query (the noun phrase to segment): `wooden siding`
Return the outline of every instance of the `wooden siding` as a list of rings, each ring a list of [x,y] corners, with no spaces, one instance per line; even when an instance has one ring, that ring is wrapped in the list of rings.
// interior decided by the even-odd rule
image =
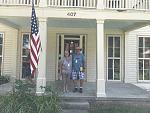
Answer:
[[[3,66],[2,73],[3,75],[7,75],[13,77],[17,76],[16,75],[16,69],[17,65],[16,67],[17,62],[16,64],[17,60],[17,41],[18,31],[15,29],[8,26],[4,25],[0,23],[0,32],[4,33],[4,37],[3,50]]]
[[[138,36],[150,36],[150,26],[146,26],[146,27],[139,28],[139,29],[127,32],[126,31],[125,42],[126,42],[125,47],[126,51],[125,49],[125,59],[126,63],[125,68],[125,73],[126,77],[125,78],[125,82],[134,83],[138,82]]]

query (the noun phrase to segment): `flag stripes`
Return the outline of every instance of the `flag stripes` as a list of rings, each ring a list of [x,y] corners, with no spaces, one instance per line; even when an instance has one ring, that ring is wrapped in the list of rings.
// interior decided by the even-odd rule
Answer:
[[[35,71],[38,67],[39,57],[40,54],[41,44],[39,32],[38,23],[35,11],[34,4],[32,1],[32,10],[31,25],[31,33],[30,48],[30,62],[31,74],[34,75]]]

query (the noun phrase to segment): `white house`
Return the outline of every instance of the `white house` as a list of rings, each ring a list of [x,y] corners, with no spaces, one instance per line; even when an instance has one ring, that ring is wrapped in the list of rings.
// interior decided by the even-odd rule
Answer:
[[[59,60],[63,57],[65,48],[69,48],[70,52],[74,52],[74,47],[79,46],[83,48],[83,52],[86,57],[87,67],[86,71],[87,75],[87,82],[96,82],[97,86],[97,91],[96,93],[97,97],[105,96],[105,82],[110,81],[132,83],[146,82],[150,83],[150,70],[149,72],[150,64],[150,28],[149,24],[150,18],[150,0],[34,0],[35,4],[36,13],[39,20],[40,35],[42,43],[42,52],[40,56],[39,67],[39,71],[37,81],[37,87],[45,83],[45,81],[54,81],[58,79],[58,66]],[[24,78],[24,65],[23,61],[26,56],[24,47],[29,43],[30,33],[31,4],[31,0],[0,0],[0,63],[1,67],[0,69],[1,75],[8,75],[15,78],[22,79]],[[41,93],[41,90],[37,88],[37,93]]]

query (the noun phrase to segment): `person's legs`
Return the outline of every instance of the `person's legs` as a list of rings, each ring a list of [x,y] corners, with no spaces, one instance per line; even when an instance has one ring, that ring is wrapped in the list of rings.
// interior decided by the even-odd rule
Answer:
[[[77,88],[78,90],[77,85],[77,80],[73,80],[74,88],[73,92],[77,92]]]
[[[65,86],[66,82],[66,78],[64,73],[62,73],[63,86],[63,92],[67,91],[66,90],[66,84]]]
[[[80,88],[79,92],[82,93],[83,91],[83,86],[84,80],[82,80],[84,79],[80,80]]]
[[[70,74],[67,74],[66,78],[65,89],[67,93],[68,91],[68,87]]]

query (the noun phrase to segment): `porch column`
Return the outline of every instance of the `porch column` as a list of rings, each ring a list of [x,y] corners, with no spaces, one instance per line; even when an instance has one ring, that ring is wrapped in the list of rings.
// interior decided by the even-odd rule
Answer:
[[[104,9],[104,0],[97,0],[97,9]]]
[[[39,7],[47,7],[47,4],[48,6],[47,0],[40,0],[39,3]]]
[[[99,97],[103,97],[107,96],[105,94],[105,84],[104,69],[104,20],[97,20],[97,91],[96,96]]]
[[[37,81],[36,92],[37,94],[41,94],[45,92],[45,89],[41,89],[40,87],[42,86],[45,87],[46,85],[46,51],[47,47],[46,49],[47,45],[47,18],[39,18],[39,30],[41,42],[41,45],[42,49],[40,53],[38,68],[37,76],[37,80],[36,83]]]

